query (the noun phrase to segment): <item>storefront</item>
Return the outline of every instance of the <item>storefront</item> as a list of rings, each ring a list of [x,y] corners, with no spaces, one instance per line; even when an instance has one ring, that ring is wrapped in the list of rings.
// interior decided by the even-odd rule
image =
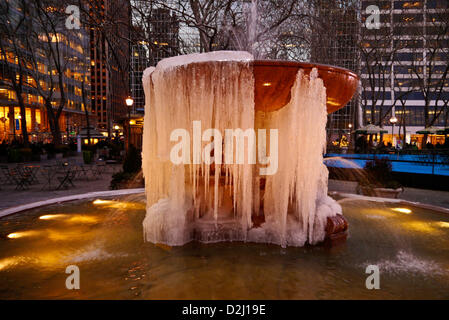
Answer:
[[[26,106],[25,113],[28,137],[30,142],[41,142],[46,143],[51,142],[52,136],[46,111],[43,107]],[[22,117],[19,106],[0,106],[0,142],[5,141],[9,142],[15,139],[20,141],[22,138]],[[75,139],[81,128],[86,121],[84,112],[65,110],[62,113],[59,119],[60,130],[62,135],[63,141],[68,141],[70,138]]]

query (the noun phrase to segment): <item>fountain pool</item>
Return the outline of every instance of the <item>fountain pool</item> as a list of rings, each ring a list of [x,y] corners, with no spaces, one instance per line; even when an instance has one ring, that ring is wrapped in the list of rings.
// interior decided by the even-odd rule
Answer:
[[[275,245],[236,242],[232,243],[202,244],[194,241],[179,248],[143,242],[142,223],[146,213],[145,196],[141,194],[132,196],[77,201],[35,209],[5,217],[0,219],[0,299],[400,299],[449,299],[449,215],[398,203],[384,203],[346,198],[339,202],[351,226],[347,242],[339,247],[310,246],[281,248]],[[65,288],[65,270],[68,265],[76,265],[80,268],[81,290],[70,291]],[[380,290],[366,290],[366,267],[372,264],[380,267]]]

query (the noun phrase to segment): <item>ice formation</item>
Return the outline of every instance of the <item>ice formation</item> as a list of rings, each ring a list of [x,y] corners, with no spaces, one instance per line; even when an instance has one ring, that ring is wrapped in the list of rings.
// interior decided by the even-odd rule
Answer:
[[[341,214],[341,207],[327,195],[327,169],[323,163],[323,152],[325,147],[326,103],[326,90],[315,69],[307,77],[299,70],[292,91],[292,100],[283,108],[273,113],[255,112],[254,101],[254,78],[252,66],[253,57],[248,52],[215,52],[176,57],[163,60],[154,68],[147,69],[144,73],[143,80],[146,98],[143,146],[143,165],[147,202],[147,213],[143,223],[145,241],[170,245],[182,245],[193,240],[205,242],[230,241],[243,241],[272,243],[284,246],[302,246],[306,243],[314,244],[324,240],[327,217]],[[266,153],[278,151],[278,171],[273,175],[261,176],[259,168],[264,165],[245,162],[241,164],[217,164],[204,162],[206,150],[217,150],[216,136],[204,141],[192,141],[198,133],[194,123],[200,122],[203,130],[212,128],[224,133],[226,129],[278,129],[277,148],[269,142]],[[185,129],[191,147],[181,155],[190,164],[174,164],[171,157],[175,143],[173,132],[179,129]],[[251,146],[247,142],[246,151]]]

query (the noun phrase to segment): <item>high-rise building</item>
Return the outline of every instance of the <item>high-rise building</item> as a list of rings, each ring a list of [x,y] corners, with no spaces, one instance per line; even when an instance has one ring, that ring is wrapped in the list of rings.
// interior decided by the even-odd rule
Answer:
[[[129,63],[130,59],[129,32],[129,27],[131,16],[131,8],[129,0],[103,0],[90,3],[90,11],[92,18],[97,22],[105,21],[103,29],[92,27],[90,31],[91,81],[92,94],[91,99],[92,112],[97,116],[98,126],[101,131],[106,133],[110,136],[112,132],[112,128],[114,123],[126,117],[129,111],[125,103],[125,99],[130,95],[129,84]]]
[[[425,127],[434,126],[441,127],[448,126],[449,75],[449,0],[419,0],[415,1],[393,0],[375,1],[363,0],[361,11],[363,19],[361,32],[362,94],[362,101],[365,123],[369,122],[384,126],[391,133],[393,128],[389,120],[394,116],[397,120],[395,133],[384,135],[384,140],[399,144],[412,143],[420,147],[427,142],[435,143],[444,141],[444,137],[433,136],[431,140],[423,141],[424,135],[416,133]],[[365,21],[372,14],[379,14],[379,27],[367,28]]]
[[[149,30],[138,30],[134,33],[142,35],[139,39],[134,39],[130,60],[131,60],[130,77],[131,94],[134,101],[134,111],[140,113],[144,113],[145,100],[142,83],[142,78],[143,72],[147,67],[156,65],[162,59],[174,56],[179,54],[179,22],[174,13],[167,9],[163,8],[154,8],[151,15],[147,16],[148,22],[145,24]]]
[[[155,65],[161,60],[165,58],[174,56],[179,54],[179,22],[175,14],[169,10],[164,8],[156,8],[149,19],[151,19],[149,23],[150,27],[149,34],[149,39],[157,46],[152,46],[151,56],[153,57]]]
[[[145,99],[142,82],[143,71],[150,66],[150,62],[148,54],[148,49],[146,45],[142,43],[138,43],[132,46],[131,59],[130,82],[131,95],[134,101],[134,108],[133,113],[144,113]]]
[[[44,92],[53,86],[49,82],[53,83],[54,92],[52,95],[51,104],[55,110],[59,108],[62,96],[59,80],[54,61],[47,55],[49,48],[45,33],[35,16],[24,13],[24,6],[31,8],[33,2],[11,0],[1,5],[2,20],[7,24],[9,20],[13,23],[22,19],[28,23],[33,35],[37,37],[32,48],[20,43],[19,34],[2,36],[0,50],[0,140],[8,141],[22,136],[22,119],[17,94],[11,84],[11,77],[18,79],[22,76],[24,80],[21,86],[25,109],[27,130],[30,141],[39,141],[50,142],[52,138],[48,115],[43,97],[37,87],[37,81]],[[89,99],[90,82],[88,77],[89,69],[89,41],[88,34],[85,29],[71,30],[61,26],[57,26],[57,34],[52,33],[51,43],[57,43],[59,54],[64,62],[61,68],[63,88],[66,102],[59,119],[59,125],[63,140],[76,135],[85,122],[84,101]],[[47,13],[51,16],[53,7],[46,7]],[[31,44],[32,39],[27,37]],[[6,24],[1,27],[8,28]],[[2,32],[7,33],[3,28]]]
[[[317,0],[315,3],[315,18],[312,27],[314,35],[311,48],[311,61],[345,68],[355,72],[359,71],[360,66],[359,62],[357,38],[359,25],[359,5],[358,1],[350,0]],[[356,115],[358,103],[357,94],[347,106],[328,116],[327,133],[329,143],[337,140],[340,141],[343,136],[349,137],[352,128],[356,125],[357,119]]]

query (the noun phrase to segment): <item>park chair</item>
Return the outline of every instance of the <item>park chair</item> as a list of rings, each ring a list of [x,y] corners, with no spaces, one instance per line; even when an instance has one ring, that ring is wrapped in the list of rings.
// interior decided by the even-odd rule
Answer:
[[[15,191],[16,190],[27,190],[31,184],[31,175],[27,172],[18,167],[19,168],[15,168],[8,170],[10,171],[10,175],[15,183],[16,185]]]
[[[5,165],[3,165],[0,167],[3,175],[3,183],[6,184],[10,185],[14,184],[14,181],[10,174],[9,167]]]
[[[62,176],[58,176],[57,179],[58,179],[60,183],[58,187],[57,186],[57,190],[59,190],[63,188],[68,188],[71,184],[71,186],[75,187],[73,180],[76,176],[77,175],[77,171],[72,168],[68,168],[63,174]]]
[[[40,169],[39,167],[35,166],[26,166],[21,169],[22,170],[27,173],[30,177],[30,184],[39,184],[39,181],[37,175]]]
[[[42,188],[42,190],[48,188],[48,190],[51,190],[52,188],[52,182],[57,172],[56,168],[54,166],[48,165],[44,165],[42,169],[40,170],[41,174],[41,175],[44,179],[45,182]]]
[[[83,164],[78,166],[77,174],[79,179],[81,179],[81,177],[86,178],[84,179],[89,180],[89,167],[86,165]]]
[[[105,171],[106,166],[103,162],[103,164],[98,164],[98,163],[91,166],[92,177],[96,180],[100,179],[102,175]]]

